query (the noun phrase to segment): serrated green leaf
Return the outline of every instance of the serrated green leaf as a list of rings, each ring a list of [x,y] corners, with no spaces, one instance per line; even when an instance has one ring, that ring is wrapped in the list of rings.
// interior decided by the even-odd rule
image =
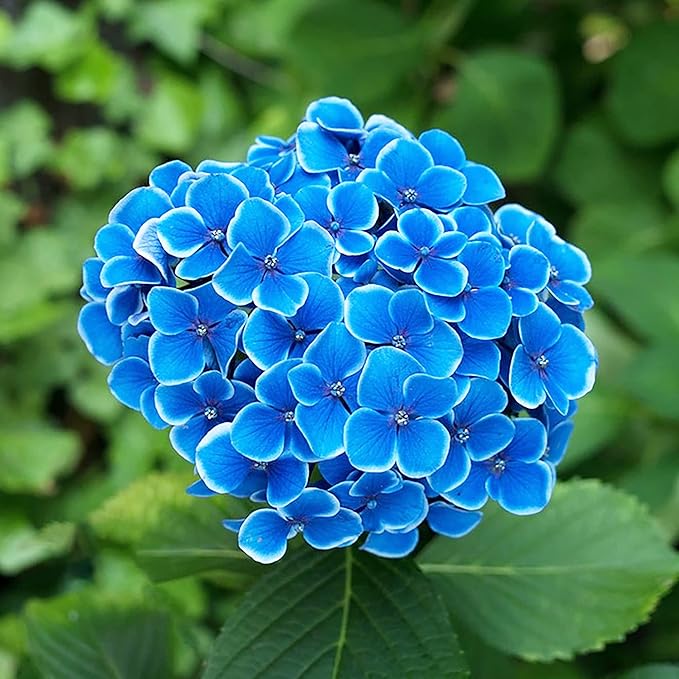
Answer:
[[[658,526],[634,497],[594,481],[573,481],[557,484],[551,504],[540,514],[529,517],[515,517],[494,506],[488,508],[483,522],[473,533],[458,542],[436,537],[417,558],[420,568],[432,578],[454,615],[487,643],[505,652],[532,660],[568,659],[576,653],[602,648],[607,642],[617,640],[647,619],[659,599],[679,574],[679,557],[668,545]]]
[[[13,513],[0,516],[0,573],[4,575],[14,575],[38,563],[61,555],[67,552],[71,547],[75,533],[75,525],[68,523],[53,523],[36,530],[26,517]]]
[[[276,567],[253,587],[233,615],[228,618],[209,659],[205,679],[273,677],[316,679],[404,678],[428,676],[449,679],[467,676],[465,665],[444,608],[427,581],[411,562],[382,560],[349,550],[318,553],[303,549]]]
[[[47,426],[43,423],[26,423],[22,426],[3,424],[0,428],[0,490],[10,493],[21,493],[44,494],[54,491],[56,478],[70,470],[76,463],[80,450],[80,443],[77,436],[72,432]]]
[[[629,44],[615,59],[611,80],[608,101],[610,112],[621,133],[630,141],[641,146],[652,146],[677,138],[679,134],[679,60],[677,56],[677,45],[679,41],[679,22],[668,21],[643,28],[636,33]]]
[[[44,676],[53,679],[166,679],[170,675],[170,621],[166,614],[143,604],[122,602],[120,596],[103,596],[84,591],[53,599],[30,602],[26,610],[29,650],[32,658]]]
[[[491,49],[475,53],[461,61],[455,98],[452,104],[435,115],[433,124],[449,131],[460,140],[472,160],[491,165],[505,181],[527,181],[535,178],[543,171],[559,131],[559,96],[557,78],[549,63],[538,57],[504,49]]]

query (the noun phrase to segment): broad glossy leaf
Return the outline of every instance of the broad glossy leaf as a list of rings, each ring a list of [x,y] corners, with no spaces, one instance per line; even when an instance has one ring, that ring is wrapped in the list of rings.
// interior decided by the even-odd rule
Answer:
[[[595,481],[574,481],[557,485],[551,504],[542,513],[529,517],[515,517],[491,505],[480,527],[462,540],[452,541],[436,537],[417,558],[420,568],[431,577],[446,600],[452,614],[487,643],[509,653],[533,660],[568,659],[576,653],[602,648],[607,642],[621,639],[625,634],[647,620],[662,594],[670,587],[679,573],[679,559],[645,508],[633,497]]]
[[[316,679],[376,679],[432,677],[450,679],[467,676],[464,663],[444,607],[427,580],[409,561],[382,560],[349,550],[314,552],[302,549],[276,567],[256,584],[224,626],[209,660],[205,679],[249,679],[269,677]]]

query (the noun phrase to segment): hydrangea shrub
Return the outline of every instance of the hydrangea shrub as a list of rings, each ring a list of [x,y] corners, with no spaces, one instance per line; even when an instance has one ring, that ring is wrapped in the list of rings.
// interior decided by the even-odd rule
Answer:
[[[437,128],[417,136],[384,115],[364,118],[350,101],[330,96],[312,103],[292,138],[258,137],[243,163],[205,160],[194,169],[177,159],[153,169],[148,185],[133,190],[118,202],[95,238],[96,256],[84,262],[79,332],[94,358],[112,367],[108,383],[114,396],[158,428],[169,427],[173,449],[193,465],[199,478],[188,490],[198,497],[217,493],[249,498],[259,506],[243,519],[225,521],[225,527],[238,532],[239,546],[255,560],[268,564],[284,556],[288,540],[298,534],[315,549],[343,548],[361,540],[361,549],[385,557],[403,557],[415,550],[422,526],[450,538],[462,538],[482,521],[482,507],[490,500],[516,515],[539,513],[549,501],[572,429],[577,400],[592,389],[597,362],[595,349],[584,333],[583,313],[593,305],[585,288],[592,272],[585,253],[561,239],[547,219],[516,204],[494,207],[506,194],[493,169],[468,159],[459,141]]]

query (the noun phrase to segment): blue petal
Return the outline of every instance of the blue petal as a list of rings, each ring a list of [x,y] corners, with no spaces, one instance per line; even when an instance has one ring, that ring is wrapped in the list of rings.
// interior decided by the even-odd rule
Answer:
[[[110,365],[120,358],[122,354],[121,328],[110,322],[106,313],[106,309],[104,303],[88,303],[81,309],[78,319],[78,331],[89,352],[100,362],[106,365]]]
[[[437,418],[449,413],[457,399],[457,388],[454,380],[447,378],[440,378],[425,374],[415,374],[407,378],[404,385],[404,405],[406,409],[411,410],[418,416]]]
[[[318,458],[325,459],[337,456],[344,451],[344,427],[349,415],[346,409],[338,398],[331,397],[325,397],[313,406],[298,405],[295,412],[295,420],[300,430],[307,440],[311,449]]]
[[[332,215],[327,204],[327,200],[330,192],[328,188],[316,185],[312,185],[303,188],[295,194],[295,200],[303,211],[305,219],[314,221],[321,226],[327,227],[333,219]]]
[[[547,433],[544,425],[537,419],[527,417],[514,419],[515,431],[514,436],[503,452],[503,458],[509,461],[517,461],[525,463],[532,463],[542,458],[546,450],[547,442]]]
[[[185,490],[186,494],[192,497],[203,498],[207,498],[212,497],[217,494],[213,491],[209,489],[202,479],[198,479],[189,485]],[[240,526],[240,525],[236,529],[236,533]]]
[[[509,288],[507,291],[511,300],[513,316],[520,317],[526,316],[532,313],[538,308],[539,300],[535,293],[522,288]]]
[[[226,174],[214,174],[195,181],[189,188],[186,195],[186,204],[197,211],[201,216],[208,229],[226,231],[237,210],[238,206],[248,197],[248,193],[241,182]]]
[[[447,132],[439,129],[433,129],[423,132],[419,137],[419,141],[430,153],[436,165],[442,165],[454,168],[459,169],[464,165],[466,158],[463,148],[459,142]]]
[[[501,412],[506,408],[508,401],[506,393],[500,384],[488,379],[476,378],[471,380],[469,392],[465,398],[455,409],[455,419],[456,425],[467,427],[474,422],[491,413]]]
[[[545,401],[546,395],[544,384],[536,364],[526,352],[523,346],[518,346],[515,350],[512,357],[509,372],[509,386],[512,394],[518,403],[529,409],[535,409]]]
[[[498,177],[493,170],[486,166],[474,163],[468,162],[461,170],[467,181],[467,186],[463,196],[464,202],[470,205],[480,205],[495,201],[505,197],[505,191]]]
[[[463,446],[453,440],[450,446],[444,465],[427,478],[432,488],[439,493],[449,492],[463,483],[469,475],[471,467],[471,462]]]
[[[397,464],[400,471],[406,476],[413,478],[423,478],[433,473],[443,465],[450,445],[450,435],[443,425],[438,421],[423,419],[411,420],[407,426],[400,427],[397,436]]]
[[[152,170],[149,176],[149,184],[164,191],[169,195],[176,186],[179,178],[183,173],[192,171],[192,168],[185,162],[178,160],[171,160],[156,167]]]
[[[332,214],[344,229],[367,229],[371,227],[377,222],[379,211],[377,202],[372,191],[366,185],[350,182],[344,182],[332,189],[328,197],[328,206]]]
[[[355,471],[345,454],[332,459],[319,462],[317,468],[325,480],[330,484],[336,484],[345,480],[351,473]]]
[[[479,233],[487,233],[491,232],[491,220],[484,210],[477,207],[463,206],[453,210],[451,214],[459,231],[469,237]]]
[[[396,429],[392,417],[377,412],[368,408],[360,408],[350,416],[345,426],[344,435],[345,446],[349,460],[354,467],[360,470],[377,472],[389,470],[394,464],[396,459]]]
[[[445,259],[457,256],[464,248],[468,240],[464,233],[457,231],[447,231],[438,238],[432,251],[432,255],[440,259]]]
[[[400,489],[394,492],[380,494],[377,500],[377,510],[383,527],[391,531],[413,528],[420,524],[427,514],[428,508],[423,486],[419,483],[409,481],[405,481]]]
[[[283,451],[285,442],[285,423],[281,413],[267,405],[260,403],[251,403],[241,410],[234,419],[231,434],[231,440],[234,447],[244,455],[253,460],[265,462],[277,459]]]
[[[139,410],[142,393],[150,386],[155,386],[156,382],[146,361],[137,357],[130,357],[122,360],[115,364],[108,378],[108,385],[114,396],[123,404],[135,410]]]
[[[255,389],[257,397],[260,401],[275,408],[280,411],[294,410],[297,403],[295,399],[289,383],[289,374],[292,369],[301,364],[301,359],[289,359],[275,365],[262,374],[257,381]]]
[[[564,281],[552,280],[548,286],[551,294],[559,301],[564,304],[572,307],[581,312],[587,311],[592,307],[594,303],[592,298],[585,288],[578,284],[571,281]]]
[[[421,292],[415,289],[406,289],[396,292],[390,299],[388,305],[389,314],[399,334],[408,336],[427,333],[434,328],[434,320],[426,305],[425,299]]]
[[[260,309],[280,313],[286,316],[292,316],[299,310],[306,300],[308,293],[308,286],[305,280],[299,275],[287,275],[276,272],[270,272],[253,291],[252,296],[254,302]]]
[[[104,301],[109,293],[109,289],[102,286],[100,279],[100,275],[103,265],[102,260],[93,257],[85,260],[82,270],[83,278],[83,285],[81,289],[81,295],[88,301]]]
[[[291,519],[309,519],[313,517],[330,517],[335,516],[340,508],[339,502],[335,496],[325,490],[316,488],[308,488],[303,491],[299,498],[281,508],[281,513],[285,516]]]
[[[211,327],[208,334],[208,338],[216,357],[218,366],[223,373],[226,374],[230,365],[232,359],[236,353],[238,341],[242,328],[245,323],[247,317],[244,311],[237,309],[229,314],[224,320]]]
[[[328,384],[340,381],[360,370],[366,360],[366,349],[364,344],[350,334],[342,322],[333,322],[326,327],[311,344],[304,354],[304,360],[318,366],[323,377]]]
[[[288,523],[274,509],[259,509],[249,515],[245,520],[240,528],[238,536],[238,542],[240,549],[257,562],[267,564],[280,560],[286,552],[289,529]]]
[[[420,209],[414,209],[405,213],[398,218],[398,230],[409,243],[417,249],[421,247],[426,246],[431,248],[443,233],[444,229],[442,223],[433,213],[428,210]]]
[[[398,410],[403,404],[403,390],[405,382],[410,375],[422,372],[422,368],[416,360],[401,350],[391,347],[380,347],[370,353],[358,383],[358,400],[361,405],[381,411]]]
[[[398,490],[403,486],[403,482],[399,474],[394,469],[379,473],[363,473],[351,486],[349,492],[350,496],[358,498],[366,498],[375,497],[383,493],[392,493]]]
[[[214,274],[213,285],[218,294],[234,304],[239,305],[244,305],[252,302],[252,293],[259,284],[262,278],[263,272],[261,264],[257,262],[242,244],[238,244],[222,267]]]
[[[254,197],[246,200],[240,204],[227,232],[227,240],[229,247],[235,249],[238,244],[244,245],[251,255],[258,257],[262,259],[267,255],[273,254],[279,246],[290,233],[291,229],[289,221],[281,210],[263,199]]]
[[[340,547],[347,547],[355,542],[361,534],[363,530],[362,522],[358,514],[349,509],[341,508],[337,514],[331,517],[314,518],[306,524],[303,534],[305,541],[315,549],[324,550]]]
[[[429,525],[432,530],[437,533],[452,538],[459,538],[465,536],[475,528],[480,522],[482,518],[482,513],[477,511],[467,511],[453,506],[445,502],[438,501],[431,504],[429,509],[428,520]]]
[[[140,187],[132,191],[122,198],[112,209],[109,214],[108,221],[112,223],[124,224],[136,233],[144,222],[151,218],[159,217],[173,207],[169,197],[164,191],[151,187]]]
[[[237,168],[230,173],[231,177],[238,179],[245,187],[250,197],[259,197],[268,201],[272,201],[274,197],[274,188],[266,171],[260,168],[251,166],[244,165]]]
[[[353,231],[347,230],[339,233],[335,241],[336,250],[343,255],[350,256],[356,256],[366,254],[372,250],[375,243],[375,238],[370,234],[357,230]]]
[[[528,464],[520,462],[509,464],[499,476],[491,475],[487,482],[488,493],[505,510],[518,515],[527,515],[534,514],[542,510],[548,504],[553,487],[551,470],[547,463],[540,461]]]
[[[195,416],[202,413],[206,405],[205,400],[193,389],[193,382],[171,386],[161,385],[156,389],[155,396],[156,407],[163,420],[172,425],[182,425]]]
[[[204,373],[193,383],[193,389],[204,401],[213,404],[230,399],[234,396],[235,390],[233,383],[229,380],[224,378],[220,372],[212,370]]]
[[[307,108],[305,115],[305,120],[318,123],[328,130],[335,131],[352,131],[361,132],[363,127],[363,119],[359,111],[350,100],[334,96],[329,96],[317,100],[311,103]]]
[[[262,374],[262,370],[258,367],[249,359],[243,359],[236,367],[233,373],[234,379],[238,380],[252,387],[253,387],[258,377]]]
[[[134,239],[134,232],[128,227],[122,224],[107,224],[97,231],[95,238],[95,250],[99,258],[104,262],[117,256],[128,256],[132,254],[132,246]]]
[[[416,528],[412,530],[404,533],[390,533],[386,531],[382,533],[373,533],[369,534],[361,549],[380,557],[387,558],[402,558],[407,556],[412,553],[417,545],[419,537],[419,532]]]
[[[160,218],[157,224],[158,237],[164,249],[171,255],[178,257],[186,257],[197,251],[204,243],[208,242],[210,236],[201,216],[194,209],[187,207],[180,207],[170,211]]]
[[[546,305],[540,304],[534,313],[520,319],[519,324],[519,332],[523,346],[528,354],[536,357],[542,354],[556,343],[561,334],[561,323],[557,315]]]
[[[486,241],[474,240],[467,244],[459,256],[459,261],[469,270],[469,283],[472,287],[499,286],[504,277],[506,264],[502,253],[498,247]]]
[[[474,377],[482,377],[492,380],[496,380],[499,374],[500,366],[500,351],[497,345],[491,341],[483,341],[472,339],[466,335],[462,335],[461,340],[463,351],[462,356],[462,360],[457,370],[458,374]]]
[[[118,285],[137,284],[156,284],[161,282],[161,274],[157,267],[145,259],[135,253],[134,256],[117,256],[110,259],[105,262],[100,275],[100,279],[103,285],[110,288]]]
[[[417,335],[410,338],[406,348],[407,352],[416,358],[430,374],[436,377],[447,377],[453,374],[462,360],[462,345],[456,332],[449,325],[437,320],[432,331],[424,335]]]
[[[516,245],[509,251],[509,267],[507,274],[516,287],[525,288],[533,292],[539,292],[543,290],[549,281],[549,261],[541,252],[528,245]]]
[[[382,198],[396,208],[400,203],[400,196],[398,192],[396,184],[382,171],[375,169],[364,169],[356,180],[365,185],[378,196]]]
[[[149,293],[147,297],[150,318],[153,325],[159,332],[168,335],[176,335],[185,331],[192,327],[198,318],[198,300],[190,294],[173,288],[165,287],[155,287]]]
[[[424,171],[419,179],[416,187],[418,204],[426,206],[436,210],[443,211],[449,209],[460,200],[467,186],[467,181],[462,173],[452,168],[441,166],[434,166]]]
[[[278,507],[288,504],[300,496],[307,484],[309,473],[307,463],[302,462],[291,456],[283,456],[278,459],[269,463],[267,467],[268,482],[267,487],[267,500],[271,506]]]
[[[375,246],[375,253],[379,260],[391,267],[404,272],[413,272],[420,259],[419,255],[415,247],[400,233],[393,231],[389,231],[380,237]]]
[[[513,421],[505,415],[497,413],[493,413],[476,421],[468,428],[470,436],[466,444],[466,449],[472,461],[480,461],[488,459],[507,446],[514,436],[515,430]]]
[[[317,331],[327,326],[330,322],[342,320],[344,299],[340,288],[330,277],[317,273],[308,273],[300,275],[307,283],[309,291],[306,301],[293,318],[293,325],[297,328],[306,331]]]
[[[217,241],[210,241],[202,248],[193,254],[184,259],[177,265],[176,270],[177,276],[185,280],[196,280],[207,276],[213,273],[223,265],[227,257],[222,248]]]
[[[377,168],[391,179],[399,189],[415,187],[420,177],[424,171],[433,166],[433,161],[428,151],[418,142],[414,140],[398,138],[388,143],[377,156],[376,163]]]
[[[172,385],[190,381],[195,378],[203,371],[205,364],[203,348],[203,343],[195,333],[187,332],[175,335],[166,335],[156,332],[149,341],[149,362],[153,373],[161,384]]]
[[[186,460],[194,463],[196,450],[198,445],[201,440],[216,423],[208,420],[202,415],[191,418],[188,422],[183,425],[174,426],[170,432],[170,441],[174,449],[178,453]]]
[[[397,333],[397,329],[388,312],[388,306],[393,294],[389,289],[376,285],[366,285],[351,292],[345,302],[345,322],[348,329],[354,336],[363,341],[375,344],[383,344],[390,343],[393,336]]]
[[[483,287],[464,294],[465,316],[459,323],[459,328],[472,338],[485,340],[501,338],[507,332],[512,316],[512,307],[510,298],[505,291],[500,288],[490,287]]]
[[[414,276],[415,283],[423,290],[434,295],[454,297],[463,291],[468,280],[468,273],[466,268],[458,262],[434,257],[428,257],[422,261]]]
[[[160,430],[165,428],[168,424],[160,417],[155,404],[155,396],[156,386],[149,386],[142,394],[140,400],[140,410],[142,415],[152,427]]]
[[[294,336],[294,330],[283,315],[256,309],[250,314],[243,333],[243,345],[247,354],[258,367],[265,370],[278,362],[287,358],[291,348],[295,341]]]
[[[255,401],[255,397],[254,390],[248,385],[243,382],[234,379],[231,382],[234,388],[234,392],[233,396],[222,402],[219,409],[222,417],[226,420],[231,420],[247,405]]]
[[[473,463],[469,474],[466,480],[459,486],[450,492],[442,493],[444,498],[464,509],[471,510],[478,510],[488,501],[488,494],[486,488],[486,481],[489,475],[486,465],[483,463]]]
[[[210,489],[218,493],[230,493],[241,485],[253,470],[253,462],[239,453],[233,446],[230,439],[231,423],[222,423],[210,430],[199,443],[196,452],[196,468],[201,478]]]
[[[116,325],[122,325],[134,316],[142,311],[143,301],[138,286],[122,286],[112,289],[105,301],[107,315],[110,321]]]
[[[507,204],[499,208],[495,214],[496,221],[499,225],[500,231],[515,243],[526,243],[529,228],[535,223],[536,218],[536,214],[516,204]]]
[[[458,322],[464,318],[465,310],[462,296],[450,297],[434,295],[427,293],[425,296],[429,309],[435,317],[441,320],[449,322]]]
[[[309,122],[303,122],[297,127],[296,148],[298,161],[305,171],[315,173],[326,172],[347,166],[348,161],[348,154],[343,144],[331,133],[324,130],[317,123]]]
[[[289,222],[291,227],[290,234],[294,233],[301,227],[305,220],[304,218],[304,214],[295,200],[289,195],[277,195],[274,201],[275,206],[285,215]]]
[[[278,269],[287,274],[308,273],[315,272],[329,276],[331,272],[331,265],[334,249],[334,244],[332,239],[324,229],[312,223],[306,223],[284,243],[280,247],[277,252],[279,262]]]
[[[551,383],[556,384],[570,400],[578,399],[590,391],[594,383],[597,361],[596,351],[590,340],[579,330],[571,325],[564,325],[560,336],[556,344],[546,351],[545,355],[549,362],[545,370],[547,378],[546,386],[548,391]]]

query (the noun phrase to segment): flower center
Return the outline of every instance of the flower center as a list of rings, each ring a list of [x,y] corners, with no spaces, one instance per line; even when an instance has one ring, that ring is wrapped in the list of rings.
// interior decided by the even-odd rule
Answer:
[[[407,344],[406,338],[401,334],[397,334],[392,337],[391,343],[394,347],[398,349],[405,349]]]
[[[195,330],[196,334],[200,337],[204,337],[207,335],[208,331],[208,327],[205,323],[200,323],[196,326]]]
[[[328,228],[332,233],[336,233],[341,229],[340,225],[337,221],[333,219],[330,223]]]
[[[289,410],[284,413],[283,418],[285,422],[289,423],[294,421],[294,412],[293,410]]]
[[[302,342],[306,339],[306,335],[305,331],[301,329],[297,329],[294,334],[294,341],[297,342]]]
[[[331,395],[336,398],[340,398],[344,395],[346,391],[346,387],[342,383],[340,380],[330,384],[329,390]]]
[[[351,164],[354,165],[358,165],[360,160],[360,154],[350,153],[348,157]]]
[[[266,270],[271,271],[275,269],[278,265],[279,261],[276,256],[272,254],[265,255],[263,262]]]
[[[465,444],[470,438],[470,432],[468,428],[464,427],[456,430],[454,436],[455,440],[461,444]]]
[[[497,458],[496,460],[492,461],[491,472],[495,475],[501,475],[505,470],[507,464],[505,460],[501,458]]]
[[[410,419],[410,415],[405,409],[401,409],[395,413],[394,418],[395,421],[398,426],[408,426]]]
[[[540,355],[535,361],[536,365],[541,369],[545,369],[549,364],[549,360],[546,356],[542,355]]]
[[[292,520],[291,525],[292,529],[297,533],[302,533],[304,530],[304,522],[300,520]]]
[[[377,505],[377,501],[373,498],[372,498],[366,503],[366,507],[371,510],[375,509]]]
[[[419,248],[419,253],[422,258],[424,258],[428,257],[431,252],[431,249],[427,246],[423,246]]]
[[[549,275],[550,273],[550,278],[555,279],[559,278],[559,271],[556,267],[552,265],[550,268]]]
[[[413,188],[407,188],[403,190],[402,195],[403,201],[406,203],[414,203],[417,199],[418,195],[417,191]]]
[[[212,406],[208,406],[203,410],[204,415],[207,420],[211,420],[215,419],[218,415],[218,411],[216,407]]]
[[[220,229],[214,229],[210,231],[210,235],[213,240],[217,242],[220,242],[224,240],[225,236],[224,232]]]
[[[256,461],[252,464],[252,469],[264,471],[266,470],[268,466],[268,462]]]

